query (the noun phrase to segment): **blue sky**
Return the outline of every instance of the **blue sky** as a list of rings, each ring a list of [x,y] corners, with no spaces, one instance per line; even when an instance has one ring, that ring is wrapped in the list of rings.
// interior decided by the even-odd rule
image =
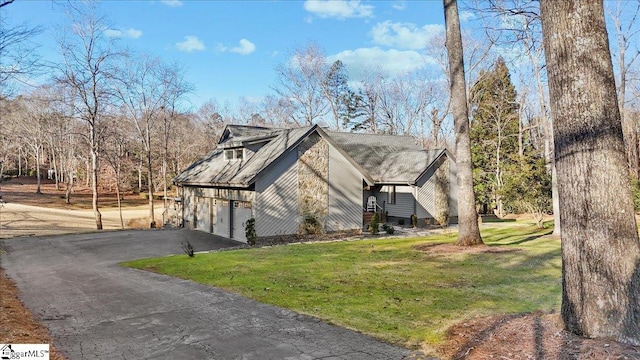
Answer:
[[[393,74],[430,65],[424,53],[430,36],[444,30],[442,1],[337,1],[220,1],[186,0],[147,1],[111,0],[100,3],[101,9],[108,19],[109,35],[119,38],[120,45],[159,57],[168,62],[177,62],[185,68],[187,80],[196,87],[189,98],[194,107],[210,99],[215,99],[220,103],[234,103],[241,97],[255,102],[274,91],[270,88],[276,84],[275,65],[287,62],[294,48],[304,48],[313,41],[324,49],[329,60],[342,59],[353,78],[362,67],[379,67]],[[42,26],[44,32],[34,40],[42,46],[38,50],[45,60],[56,61],[57,55],[56,32],[67,20],[57,4],[49,0],[17,0],[2,9],[3,20],[12,24],[27,22],[33,26]],[[460,16],[464,20],[473,16],[463,11]]]

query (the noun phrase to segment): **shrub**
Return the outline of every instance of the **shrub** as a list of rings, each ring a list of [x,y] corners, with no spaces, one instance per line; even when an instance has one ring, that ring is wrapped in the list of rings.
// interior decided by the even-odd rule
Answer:
[[[402,218],[398,220],[398,225],[401,226],[405,225],[405,220]]]
[[[375,213],[372,218],[368,229],[373,235],[377,235],[379,231],[380,217],[381,216],[377,213]]]
[[[384,225],[383,223],[383,230],[388,234],[394,234],[395,230],[393,226],[390,224],[385,223]]]
[[[321,225],[317,218],[313,215],[309,214],[304,216],[304,221],[301,225],[300,233],[303,235],[310,235],[321,234],[322,230]]]
[[[248,245],[253,246],[256,244],[257,234],[256,236],[255,225],[255,218],[250,218],[252,219],[247,220],[245,228],[245,233]]]

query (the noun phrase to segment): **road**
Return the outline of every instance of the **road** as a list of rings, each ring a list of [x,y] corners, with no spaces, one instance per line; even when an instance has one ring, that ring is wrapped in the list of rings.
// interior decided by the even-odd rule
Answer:
[[[95,218],[92,210],[71,210],[39,207],[14,203],[5,203],[0,206],[0,238],[8,238],[20,236],[52,235],[95,231]],[[101,210],[104,230],[113,230],[120,229],[120,221],[118,209]],[[129,220],[147,217],[149,212],[147,206],[137,208],[129,208],[122,211],[125,225]],[[162,208],[156,208],[156,214],[162,216]]]
[[[280,308],[260,303],[235,294],[189,281],[119,266],[120,261],[179,253],[181,241],[188,240],[199,251],[236,246],[236,242],[199,232],[183,230],[125,231],[38,237],[23,237],[4,240],[0,264],[17,284],[21,292],[21,298],[34,315],[48,327],[56,345],[69,359],[345,359],[400,359],[414,356],[410,351],[383,343],[364,335],[328,324],[313,318]]]

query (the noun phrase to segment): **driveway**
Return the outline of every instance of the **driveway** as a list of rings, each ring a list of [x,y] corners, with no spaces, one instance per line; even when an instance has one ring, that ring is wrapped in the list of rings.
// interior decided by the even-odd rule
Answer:
[[[72,235],[6,239],[2,245],[6,253],[0,255],[0,264],[19,287],[22,301],[49,329],[57,348],[70,359],[353,359],[400,359],[412,356],[411,351],[383,343],[364,335],[324,323],[314,318],[250,300],[244,297],[189,281],[118,266],[120,261],[181,253],[180,242],[186,239],[199,251],[236,246],[236,242],[199,232],[184,230],[163,230],[147,231],[136,230]]]

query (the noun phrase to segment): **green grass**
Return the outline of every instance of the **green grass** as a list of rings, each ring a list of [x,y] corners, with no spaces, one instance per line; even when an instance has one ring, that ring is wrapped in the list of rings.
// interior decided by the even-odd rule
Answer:
[[[262,302],[276,305],[321,318],[331,323],[360,331],[390,342],[410,347],[436,345],[443,340],[445,331],[450,325],[472,317],[559,309],[561,287],[560,241],[546,236],[552,230],[537,230],[532,227],[515,224],[511,226],[483,230],[483,238],[488,245],[506,247],[513,250],[509,252],[473,254],[436,254],[415,249],[418,245],[455,242],[456,233],[420,238],[401,238],[294,245],[200,254],[192,258],[182,255],[129,262],[125,266],[154,271],[226,289]]]

